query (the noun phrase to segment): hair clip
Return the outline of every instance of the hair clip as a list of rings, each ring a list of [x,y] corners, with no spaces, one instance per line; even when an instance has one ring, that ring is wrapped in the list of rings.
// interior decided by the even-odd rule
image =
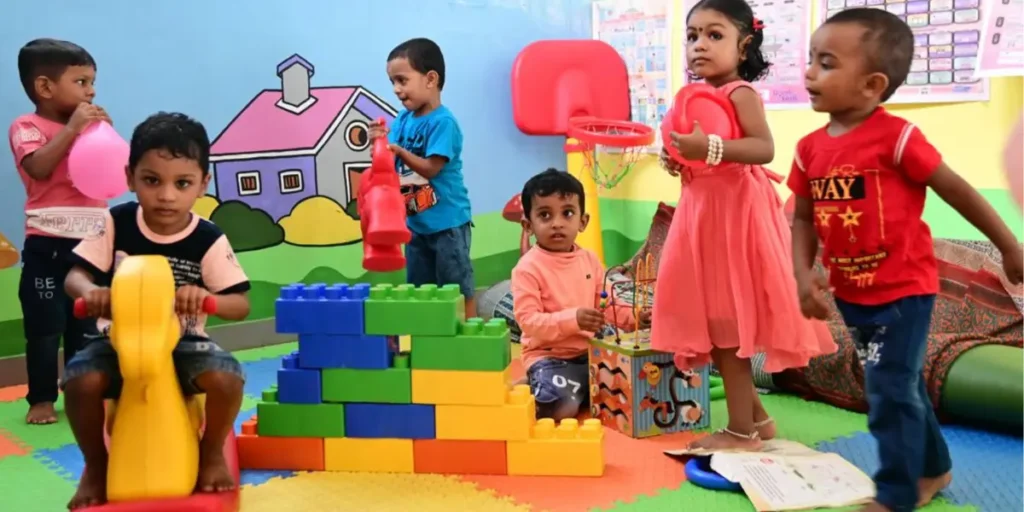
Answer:
[[[754,31],[762,30],[766,27],[765,26],[764,22],[760,19],[755,17],[753,20],[752,27]]]

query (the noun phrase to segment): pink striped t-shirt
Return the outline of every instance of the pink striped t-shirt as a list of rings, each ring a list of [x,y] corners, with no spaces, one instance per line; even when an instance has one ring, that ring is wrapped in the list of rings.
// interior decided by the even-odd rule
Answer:
[[[19,175],[24,185],[27,196],[25,204],[26,226],[26,235],[36,235],[80,239],[96,236],[102,231],[107,205],[105,201],[93,199],[84,195],[73,186],[68,173],[68,160],[65,156],[47,179],[35,180],[26,173],[22,165],[25,158],[44,146],[66,126],[33,113],[20,116],[11,124],[8,134],[11,149]]]

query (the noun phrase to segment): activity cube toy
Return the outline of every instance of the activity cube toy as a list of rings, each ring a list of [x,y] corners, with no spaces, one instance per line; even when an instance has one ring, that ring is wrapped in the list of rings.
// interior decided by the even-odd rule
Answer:
[[[557,425],[549,419],[536,421],[536,404],[528,386],[510,386],[509,328],[503,320],[464,319],[464,301],[457,286],[361,285],[296,284],[282,287],[276,307],[278,333],[298,334],[298,351],[283,358],[277,384],[264,392],[255,417],[244,423],[238,441],[240,466],[245,469],[466,474],[601,476],[604,468],[603,428],[599,420],[566,420]],[[411,335],[411,353],[399,353],[398,336]]]
[[[612,338],[591,341],[589,357],[591,416],[599,419],[604,425],[634,438],[641,438],[682,431],[705,428],[710,425],[709,367],[705,366],[699,370],[681,371],[674,366],[672,354],[651,350],[649,339],[639,338],[635,344],[632,340],[618,343]]]

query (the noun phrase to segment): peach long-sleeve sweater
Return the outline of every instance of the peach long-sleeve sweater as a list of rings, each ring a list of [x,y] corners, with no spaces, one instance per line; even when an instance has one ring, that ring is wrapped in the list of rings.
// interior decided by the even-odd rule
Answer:
[[[570,252],[552,252],[535,246],[522,256],[512,273],[511,288],[514,304],[514,317],[522,330],[521,343],[524,368],[528,368],[538,360],[547,357],[570,359],[586,353],[589,341],[595,333],[581,330],[577,321],[577,311],[581,308],[598,308],[604,279],[604,268],[592,252],[577,246]],[[617,319],[621,329],[632,330],[635,326],[635,320],[629,305],[609,306],[603,312],[610,323]],[[609,304],[616,304],[609,298]]]

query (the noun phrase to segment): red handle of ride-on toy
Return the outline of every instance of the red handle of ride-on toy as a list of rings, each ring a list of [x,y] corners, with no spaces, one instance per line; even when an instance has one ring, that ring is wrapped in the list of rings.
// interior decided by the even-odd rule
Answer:
[[[73,308],[73,313],[76,319],[83,319],[87,317],[87,306],[85,300],[82,298],[78,298],[74,301]],[[207,314],[215,314],[217,310],[217,301],[215,296],[211,295],[205,298],[202,304],[202,311]]]

